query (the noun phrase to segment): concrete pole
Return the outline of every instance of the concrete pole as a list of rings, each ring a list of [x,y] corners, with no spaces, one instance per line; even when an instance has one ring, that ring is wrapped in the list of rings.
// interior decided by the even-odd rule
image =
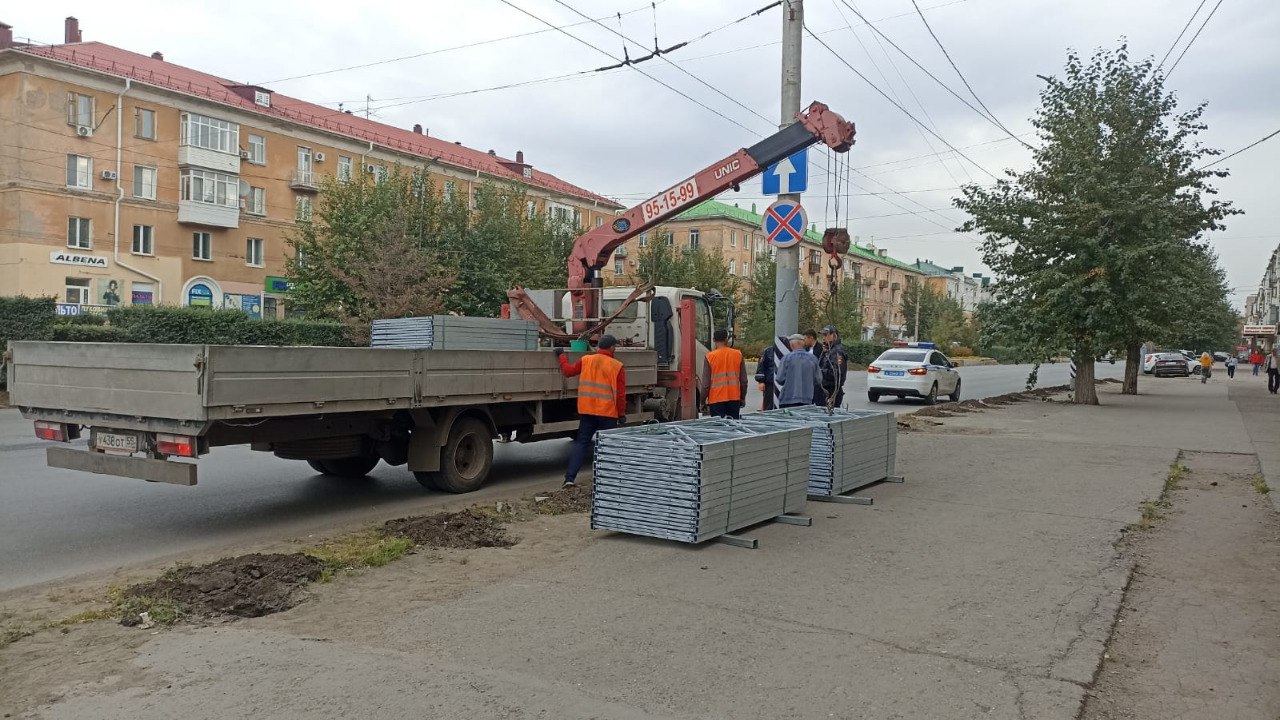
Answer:
[[[795,123],[795,115],[801,111],[801,54],[803,23],[803,0],[783,0],[783,27],[780,130]],[[800,281],[799,270],[801,244],[792,247],[779,249],[776,257],[775,335],[786,336],[799,332],[798,322]],[[800,193],[780,195],[780,198],[800,202]]]

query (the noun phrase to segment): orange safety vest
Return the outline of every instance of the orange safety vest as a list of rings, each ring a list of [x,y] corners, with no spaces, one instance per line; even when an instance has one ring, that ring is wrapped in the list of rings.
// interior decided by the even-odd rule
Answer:
[[[724,347],[713,350],[705,356],[711,372],[708,396],[706,400],[708,404],[741,400],[741,373],[743,358],[742,353],[735,348]]]
[[[617,381],[623,367],[622,363],[616,359],[602,354],[590,354],[582,357],[579,379],[577,408],[579,414],[607,417],[618,417],[616,391]]]

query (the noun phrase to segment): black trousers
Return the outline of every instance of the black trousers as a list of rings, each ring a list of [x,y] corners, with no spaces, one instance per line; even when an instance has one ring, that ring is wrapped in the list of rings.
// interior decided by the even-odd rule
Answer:
[[[616,428],[618,424],[617,418],[588,415],[580,415],[580,424],[573,444],[571,456],[565,477],[567,481],[575,481],[578,473],[588,457],[592,454],[594,437],[597,432]]]
[[[736,400],[722,402],[712,403],[708,406],[710,417],[721,417],[735,419],[740,419],[741,402]]]
[[[1274,369],[1270,369],[1268,372],[1268,388],[1271,393],[1275,394],[1280,388],[1280,370]]]

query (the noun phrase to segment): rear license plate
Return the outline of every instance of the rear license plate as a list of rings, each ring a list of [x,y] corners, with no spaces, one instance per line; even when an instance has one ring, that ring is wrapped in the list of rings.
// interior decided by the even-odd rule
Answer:
[[[905,375],[905,371],[897,370],[887,370],[882,373],[886,376],[898,377]]]
[[[128,434],[110,433],[98,432],[95,436],[95,447],[100,450],[118,452],[127,452],[132,453],[138,451],[138,439],[136,435]]]

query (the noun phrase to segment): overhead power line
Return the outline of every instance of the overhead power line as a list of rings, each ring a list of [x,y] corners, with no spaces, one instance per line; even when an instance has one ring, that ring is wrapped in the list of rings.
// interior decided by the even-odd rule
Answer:
[[[1191,47],[1194,43],[1223,2],[1223,0],[1219,0],[1210,11],[1195,33],[1188,42],[1173,64],[1165,74],[1166,78],[1171,75]]]
[[[988,115],[991,121],[1011,136],[1015,136],[994,114],[978,95],[959,68],[929,23],[926,17],[915,0],[911,0],[912,4],[925,27],[955,72],[971,95]]]
[[[1203,170],[1212,167],[1255,147],[1272,138],[1280,134],[1280,129],[1275,131],[1252,143],[1210,163],[1202,166],[1198,169]]]
[[[1175,39],[1157,66],[1157,70],[1161,69],[1188,29],[1208,0],[1201,0],[1196,9],[1188,19]]]

